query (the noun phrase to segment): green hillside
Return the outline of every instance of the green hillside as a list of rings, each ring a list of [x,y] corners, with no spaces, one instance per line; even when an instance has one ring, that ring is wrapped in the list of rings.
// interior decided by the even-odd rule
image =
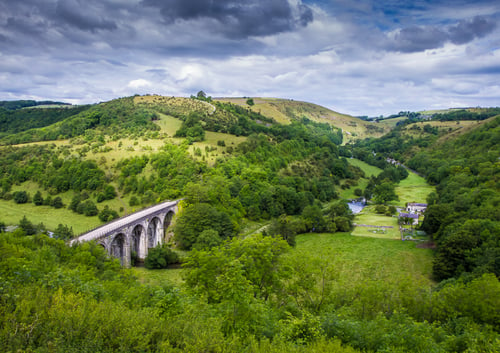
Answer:
[[[370,352],[495,352],[500,350],[499,213],[500,116],[477,121],[408,121],[392,126],[348,117],[310,103],[264,98],[224,99],[147,96],[127,97],[86,107],[18,109],[26,103],[11,103],[16,120],[5,120],[0,142],[0,351],[10,352]],[[152,251],[146,268],[124,269],[95,242],[69,247],[64,242],[90,228],[164,200],[183,198],[170,230],[173,234],[165,246]],[[412,201],[430,203],[419,230],[427,232],[426,242],[400,241],[396,207]],[[354,216],[345,200],[362,196],[370,202],[361,214]],[[353,223],[375,225],[375,229],[354,227]],[[382,232],[380,226],[394,227]]]
[[[310,103],[284,99],[270,98],[252,98],[254,105],[247,105],[248,98],[217,98],[216,101],[228,102],[239,105],[243,107],[270,117],[281,123],[288,123],[293,120],[297,120],[305,117],[312,120],[322,122],[327,122],[332,125],[343,130],[345,142],[353,141],[365,138],[371,136],[378,137],[388,132],[391,129],[376,123],[366,121],[347,115],[336,112],[321,106]]]

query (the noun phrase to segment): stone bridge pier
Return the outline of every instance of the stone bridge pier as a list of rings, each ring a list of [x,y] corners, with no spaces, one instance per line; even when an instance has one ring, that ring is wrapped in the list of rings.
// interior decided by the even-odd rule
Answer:
[[[114,221],[81,235],[70,242],[71,245],[80,242],[90,241],[94,240],[105,248],[109,255],[113,256],[120,259],[122,265],[129,268],[132,263],[132,256],[137,257],[138,260],[144,261],[150,249],[162,244],[165,240],[166,230],[170,226],[173,217],[178,211],[178,201],[171,201],[162,203],[129,215]]]

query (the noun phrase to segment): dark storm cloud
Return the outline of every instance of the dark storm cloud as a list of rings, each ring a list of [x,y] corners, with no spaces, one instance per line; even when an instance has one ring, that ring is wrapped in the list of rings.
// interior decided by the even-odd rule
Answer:
[[[77,27],[81,30],[93,32],[99,30],[113,30],[117,28],[116,23],[101,16],[97,8],[88,5],[91,3],[87,1],[81,3],[77,0],[62,0],[58,1],[55,13],[55,21],[59,23],[63,23],[68,25]]]
[[[483,37],[489,34],[496,28],[497,24],[494,20],[483,16],[477,16],[471,19],[460,21],[458,24],[449,26],[415,26],[401,29],[394,34],[388,46],[390,50],[405,52],[415,52],[438,48],[449,42],[456,44],[466,44],[477,38]]]
[[[464,44],[469,42],[476,38],[482,37],[492,32],[496,27],[497,23],[490,19],[481,16],[477,16],[470,20],[465,21],[461,21],[456,25],[449,28],[450,41],[456,44]]]
[[[179,21],[202,20],[215,20],[220,26],[210,28],[223,33],[230,38],[246,38],[250,36],[265,36],[293,30],[301,26],[305,26],[313,20],[313,12],[308,6],[301,4],[295,7],[286,0],[232,0],[224,1],[202,0],[143,0],[144,5],[158,8],[167,24],[175,23]]]

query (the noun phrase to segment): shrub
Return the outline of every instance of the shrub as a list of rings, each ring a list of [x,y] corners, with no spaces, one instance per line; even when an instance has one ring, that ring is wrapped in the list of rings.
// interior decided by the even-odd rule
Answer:
[[[165,245],[161,245],[154,248],[149,249],[148,254],[145,259],[145,263],[144,264],[147,269],[162,269],[167,268],[169,264],[178,263],[179,259],[177,253],[172,250]]]
[[[52,206],[57,209],[64,207],[64,205],[62,201],[61,197],[57,196],[59,197],[55,197],[52,201]]]
[[[14,201],[18,204],[22,204],[27,203],[29,199],[29,195],[28,194],[26,191],[16,191],[18,192],[14,192],[13,197]]]
[[[33,199],[33,204],[35,204],[37,206],[43,205],[44,201],[44,200],[40,191],[37,191],[34,196]]]

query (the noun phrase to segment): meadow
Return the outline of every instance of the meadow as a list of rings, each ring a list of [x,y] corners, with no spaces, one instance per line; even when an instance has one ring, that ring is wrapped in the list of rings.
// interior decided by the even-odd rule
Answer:
[[[296,239],[297,243],[285,256],[288,262],[298,261],[311,272],[316,272],[326,268],[328,275],[335,281],[334,290],[339,292],[357,290],[365,283],[380,280],[395,285],[400,281],[405,282],[409,280],[420,283],[425,286],[430,286],[434,283],[431,279],[432,263],[432,250],[417,248],[415,242],[404,242],[393,240],[354,236],[348,233],[308,233],[299,235]],[[142,267],[132,268],[132,272],[141,283],[155,285],[167,282],[178,285],[183,285],[183,268],[175,268],[160,270],[149,270]]]
[[[401,207],[405,207],[407,202],[427,203],[426,202],[427,197],[431,192],[435,191],[435,187],[428,185],[424,178],[412,172],[410,172],[408,177],[400,182],[396,187],[396,193],[399,197],[399,201],[392,201],[391,204]]]

